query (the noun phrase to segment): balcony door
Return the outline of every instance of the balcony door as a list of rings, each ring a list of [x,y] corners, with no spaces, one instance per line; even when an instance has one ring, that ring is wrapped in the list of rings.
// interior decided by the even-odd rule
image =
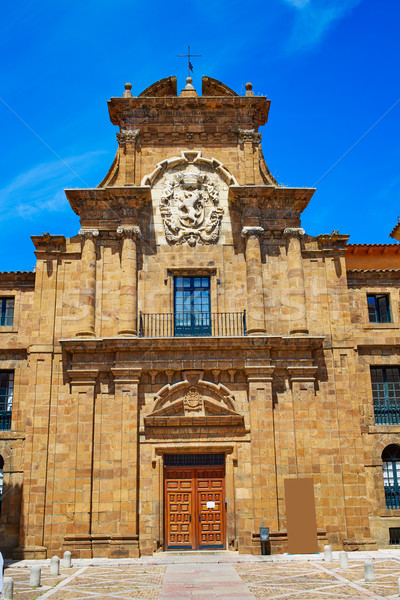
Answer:
[[[178,337],[189,336],[211,336],[210,288],[210,277],[174,277],[174,335]]]

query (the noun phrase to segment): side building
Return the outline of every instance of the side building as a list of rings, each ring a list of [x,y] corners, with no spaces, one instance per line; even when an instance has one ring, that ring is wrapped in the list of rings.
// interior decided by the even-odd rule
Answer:
[[[128,83],[123,96],[108,101],[111,122],[119,128],[117,153],[109,172],[97,188],[65,190],[72,209],[81,219],[81,230],[74,238],[47,234],[32,237],[37,261],[35,272],[0,273],[0,471],[2,484],[0,551],[15,558],[44,558],[70,549],[74,557],[134,557],[172,549],[227,549],[260,554],[260,521],[270,528],[271,553],[288,550],[288,483],[310,482],[314,500],[299,497],[315,521],[318,548],[329,542],[336,549],[372,549],[400,545],[400,244],[353,245],[340,233],[310,237],[301,226],[301,215],[316,190],[280,186],[272,176],[263,157],[259,128],[267,122],[270,101],[254,95],[250,83],[242,97],[219,81],[203,76],[201,97],[189,80],[178,96],[176,77],[160,80],[134,98]]]

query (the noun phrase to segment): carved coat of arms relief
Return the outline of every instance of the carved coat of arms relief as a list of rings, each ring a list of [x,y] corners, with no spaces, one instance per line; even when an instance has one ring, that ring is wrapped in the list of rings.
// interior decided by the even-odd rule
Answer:
[[[219,205],[219,190],[216,183],[210,175],[201,172],[189,171],[180,171],[168,176],[162,188],[160,206],[160,210],[163,221],[166,239],[171,244],[182,244],[187,243],[191,246],[198,244],[214,244],[219,240],[220,227],[224,211]]]

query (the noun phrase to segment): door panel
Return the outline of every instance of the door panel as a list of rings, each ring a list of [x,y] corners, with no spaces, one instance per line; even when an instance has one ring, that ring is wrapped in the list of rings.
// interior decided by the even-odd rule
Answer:
[[[170,467],[165,469],[165,545],[166,549],[225,548],[225,516],[224,467],[196,468],[186,469]]]
[[[182,548],[191,549],[193,546],[193,523],[192,519],[193,505],[193,479],[192,470],[186,469],[166,474],[165,479],[166,529],[166,542],[168,548]]]
[[[225,535],[224,519],[225,515],[224,490],[224,483],[223,470],[219,469],[202,469],[198,471],[197,484],[198,507],[199,519],[199,538],[198,540],[199,548],[223,548]]]

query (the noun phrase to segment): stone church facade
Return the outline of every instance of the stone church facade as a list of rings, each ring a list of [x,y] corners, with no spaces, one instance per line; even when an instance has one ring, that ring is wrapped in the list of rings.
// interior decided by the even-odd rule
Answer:
[[[312,481],[318,548],[329,542],[336,549],[370,549],[400,544],[400,447],[399,244],[350,245],[347,236],[335,232],[311,237],[301,228],[301,216],[315,190],[283,187],[273,178],[262,155],[260,127],[267,122],[270,101],[254,95],[250,83],[242,97],[220,82],[204,76],[200,96],[189,81],[179,95],[175,76],[159,81],[134,98],[128,83],[123,96],[108,101],[111,122],[119,127],[117,155],[108,173],[97,188],[65,190],[72,209],[81,219],[81,230],[74,238],[47,234],[32,237],[37,261],[35,272],[5,272],[0,274],[1,323],[0,328],[0,464],[3,476],[0,531],[0,549],[16,558],[44,558],[70,549],[74,557],[132,557],[173,549],[227,549],[260,554],[260,522],[269,527],[272,553],[288,551],[285,481],[292,479]]]

